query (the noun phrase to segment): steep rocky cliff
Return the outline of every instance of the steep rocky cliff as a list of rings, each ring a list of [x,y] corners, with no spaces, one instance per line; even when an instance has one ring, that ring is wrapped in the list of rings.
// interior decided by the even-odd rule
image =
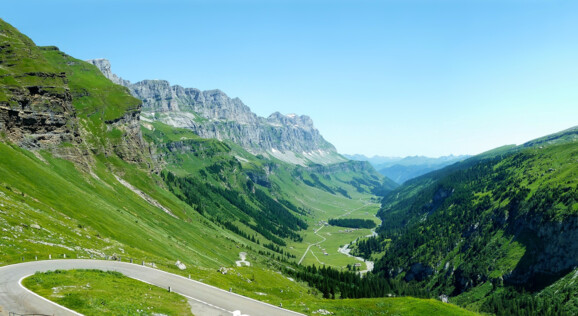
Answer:
[[[132,97],[127,89],[113,84],[103,76],[97,68],[85,62],[70,57],[55,47],[37,47],[34,42],[10,25],[0,20],[0,138],[27,149],[45,149],[56,155],[79,163],[88,168],[92,160],[90,153],[108,156],[114,154],[127,161],[144,162],[146,150],[140,131],[140,101]]]
[[[264,154],[288,162],[304,165],[312,163],[329,164],[347,160],[338,154],[333,146],[323,138],[313,124],[312,118],[292,114],[286,115],[276,112],[267,118],[259,117],[246,105],[238,98],[231,98],[219,90],[202,91],[194,88],[186,88],[176,85],[171,85],[165,80],[145,80],[133,84],[114,75],[110,69],[110,63],[103,59],[88,61],[100,69],[104,75],[114,82],[128,87],[133,95],[143,101],[142,120],[160,121],[173,126],[186,128],[190,129],[203,138],[212,138],[220,140],[229,140],[241,146],[254,154]]]

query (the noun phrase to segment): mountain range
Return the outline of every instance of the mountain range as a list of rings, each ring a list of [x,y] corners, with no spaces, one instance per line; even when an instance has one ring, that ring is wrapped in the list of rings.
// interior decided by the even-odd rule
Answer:
[[[356,154],[358,155],[344,155],[346,158],[359,161],[367,161],[371,163],[378,172],[397,183],[402,184],[406,181],[411,179],[436,170],[471,157],[470,155],[462,155],[456,156],[452,155],[435,158],[420,156],[394,157],[374,156],[370,158],[363,155]]]
[[[143,101],[141,116],[144,121],[158,121],[172,126],[186,128],[191,130],[201,137],[232,141],[254,154],[261,154],[294,164],[305,165],[309,163],[329,164],[348,160],[338,154],[334,146],[325,140],[314,126],[310,117],[291,114],[286,115],[276,112],[265,118],[257,116],[238,98],[231,98],[219,90],[202,91],[194,88],[186,88],[176,85],[170,85],[169,81],[159,80],[144,80],[133,84],[112,73],[110,62],[105,59],[96,59],[87,61],[98,67],[107,78],[128,88],[133,96]]]

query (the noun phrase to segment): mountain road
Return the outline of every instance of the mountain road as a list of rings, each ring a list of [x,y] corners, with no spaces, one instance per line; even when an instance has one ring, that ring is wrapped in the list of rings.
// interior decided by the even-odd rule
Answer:
[[[27,262],[0,267],[0,301],[1,311],[22,314],[71,315],[81,315],[37,295],[26,289],[21,284],[21,280],[27,276],[31,275],[38,271],[43,272],[58,269],[62,270],[77,269],[97,269],[107,271],[117,271],[129,277],[167,289],[185,296],[189,301],[192,311],[196,315],[248,315],[252,316],[265,315],[303,315],[298,313],[236,294],[193,280],[157,269],[126,262],[82,259],[65,259]]]

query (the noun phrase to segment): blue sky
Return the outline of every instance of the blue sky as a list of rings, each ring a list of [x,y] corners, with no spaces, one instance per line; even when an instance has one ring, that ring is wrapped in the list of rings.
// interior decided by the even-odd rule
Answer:
[[[266,116],[274,112],[305,114],[311,116],[320,132],[343,153],[387,156],[475,154],[506,144],[515,144],[578,125],[578,0],[501,0],[297,1],[272,0],[268,1],[154,1],[112,0],[90,1],[32,0],[3,2],[0,17],[30,37],[39,45],[55,45],[67,53],[79,59],[108,58],[117,75],[134,82],[145,79],[165,79],[174,84],[202,89],[220,89],[232,97],[239,97],[259,115]]]

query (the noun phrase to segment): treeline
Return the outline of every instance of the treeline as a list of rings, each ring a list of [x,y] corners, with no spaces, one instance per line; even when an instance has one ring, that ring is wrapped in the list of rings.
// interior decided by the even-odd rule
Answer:
[[[258,244],[260,244],[260,241],[254,236],[256,235],[250,235],[247,233],[243,231],[237,226],[231,222],[229,221],[225,221],[220,218],[216,217],[215,221],[220,224],[224,227],[233,232],[245,238],[246,239]]]
[[[270,257],[273,261],[274,260],[280,261],[276,263],[278,263],[282,262],[284,264],[288,264],[291,259],[295,258],[295,256],[291,256],[290,254],[286,252],[283,254],[279,254],[276,256],[272,253],[268,251],[258,250],[258,253],[261,255]],[[270,261],[271,264],[275,263],[271,261]]]
[[[237,191],[218,187],[214,187],[215,191],[244,213],[250,216],[257,224],[253,224],[248,221],[244,221],[244,223],[274,242],[281,246],[286,246],[285,242],[277,238],[269,236],[272,234],[282,238],[289,238],[295,241],[302,241],[302,238],[296,231],[307,228],[307,224],[287,210],[282,204],[274,200],[262,190],[255,188],[254,201],[258,203],[262,208],[258,209],[248,203],[245,199],[246,195],[242,195]]]
[[[315,188],[319,188],[323,190],[332,194],[336,194],[336,192],[330,187],[325,184],[320,180],[316,174],[310,174],[311,179],[312,177],[313,182],[310,181],[306,179],[302,178],[302,181],[307,185]],[[300,176],[302,176],[301,173]]]
[[[262,190],[256,188],[255,192],[255,196],[257,200],[263,207],[263,211],[267,213],[270,219],[280,223],[281,224],[289,226],[293,230],[303,229],[307,229],[308,225],[302,220],[298,218],[287,210],[281,203],[277,201],[272,198]],[[296,208],[293,206],[294,210]],[[288,201],[285,202],[289,203]]]
[[[329,267],[323,266],[319,268],[315,266],[310,266],[306,267],[298,267],[294,269],[285,268],[285,273],[305,282],[319,290],[324,298],[330,299],[365,298],[370,298],[394,296],[409,296],[425,298],[429,297],[429,293],[414,283],[401,282],[396,280],[382,278],[372,274],[366,274],[363,278],[359,273],[347,271],[342,271]]]
[[[369,229],[377,227],[374,221],[367,219],[365,219],[343,218],[345,219],[329,219],[328,223],[333,226],[345,227],[350,228],[365,228]]]
[[[300,207],[295,206],[294,204],[287,200],[283,199],[278,199],[277,201],[282,204],[287,208],[299,214],[304,215],[308,215],[307,211],[304,209]]]

